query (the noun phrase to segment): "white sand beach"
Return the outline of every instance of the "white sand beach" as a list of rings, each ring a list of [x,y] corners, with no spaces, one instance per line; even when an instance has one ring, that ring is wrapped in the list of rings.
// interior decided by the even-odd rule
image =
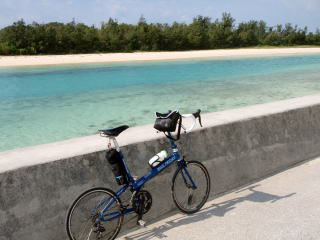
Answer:
[[[246,56],[257,56],[280,55],[301,54],[320,53],[320,47],[318,48],[279,48],[235,49],[213,50],[165,52],[145,52],[123,53],[90,54],[81,54],[59,55],[23,56],[0,56],[0,67],[30,66],[50,65],[69,64],[78,64],[101,63],[127,62],[138,61],[176,60],[181,59],[206,58],[212,58]]]

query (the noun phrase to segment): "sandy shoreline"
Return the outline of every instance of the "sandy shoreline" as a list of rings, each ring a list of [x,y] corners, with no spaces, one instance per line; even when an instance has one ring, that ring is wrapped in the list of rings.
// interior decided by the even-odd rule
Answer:
[[[238,49],[216,50],[189,51],[177,52],[145,52],[123,53],[90,54],[60,55],[25,56],[0,56],[0,67],[32,66],[49,65],[72,64],[108,63],[122,62],[143,61],[172,60],[200,58],[212,58],[244,56],[257,56],[280,55],[301,54],[320,53],[320,47],[318,48],[280,48],[258,49]]]

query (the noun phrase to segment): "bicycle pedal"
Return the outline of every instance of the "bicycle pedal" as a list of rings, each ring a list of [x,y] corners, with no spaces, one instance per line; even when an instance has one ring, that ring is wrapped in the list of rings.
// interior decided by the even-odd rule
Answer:
[[[138,220],[137,223],[137,225],[141,227],[145,227],[146,223],[146,222],[142,220]]]
[[[104,227],[100,226],[95,230],[92,232],[97,233],[101,233],[106,231],[106,229]]]

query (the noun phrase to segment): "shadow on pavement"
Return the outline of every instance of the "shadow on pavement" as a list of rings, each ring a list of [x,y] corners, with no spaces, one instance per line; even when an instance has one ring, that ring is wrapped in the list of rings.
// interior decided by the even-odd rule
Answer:
[[[225,214],[235,208],[236,208],[236,205],[245,201],[249,201],[259,203],[273,203],[282,199],[290,197],[297,193],[293,193],[282,196],[280,196],[256,190],[254,189],[261,185],[255,185],[239,190],[234,193],[238,193],[246,191],[250,191],[247,195],[229,200],[224,202],[214,204],[203,209],[199,212],[191,215],[186,215],[178,217],[172,220],[166,222],[161,226],[157,227],[138,233],[128,234],[130,235],[123,238],[129,240],[146,240],[156,238],[161,239],[166,238],[165,232],[173,228],[180,226],[185,225],[204,220],[213,216],[223,217]]]

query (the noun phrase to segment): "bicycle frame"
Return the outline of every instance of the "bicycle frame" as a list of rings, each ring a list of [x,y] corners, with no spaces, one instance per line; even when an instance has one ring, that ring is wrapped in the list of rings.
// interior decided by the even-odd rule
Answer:
[[[194,189],[197,188],[192,178],[187,169],[185,160],[181,157],[179,152],[177,146],[173,140],[169,139],[171,148],[172,148],[173,152],[170,156],[163,161],[159,166],[152,169],[146,173],[146,174],[135,181],[130,172],[125,159],[117,143],[114,138],[116,148],[120,150],[122,160],[125,167],[126,172],[129,182],[129,183],[119,189],[116,193],[118,199],[129,187],[132,192],[139,191],[144,185],[147,182],[156,176],[165,169],[171,165],[176,162],[178,169],[183,168],[182,174],[185,184],[189,186],[190,184],[186,183],[188,178],[191,183],[191,187]],[[111,197],[102,201],[95,209],[97,209],[106,204],[106,205],[99,216],[99,221],[111,221],[119,217],[134,211],[134,208],[122,209],[121,213],[117,212],[106,213],[107,211],[112,205],[116,201],[114,198],[110,202]],[[171,137],[171,133],[167,133]]]

